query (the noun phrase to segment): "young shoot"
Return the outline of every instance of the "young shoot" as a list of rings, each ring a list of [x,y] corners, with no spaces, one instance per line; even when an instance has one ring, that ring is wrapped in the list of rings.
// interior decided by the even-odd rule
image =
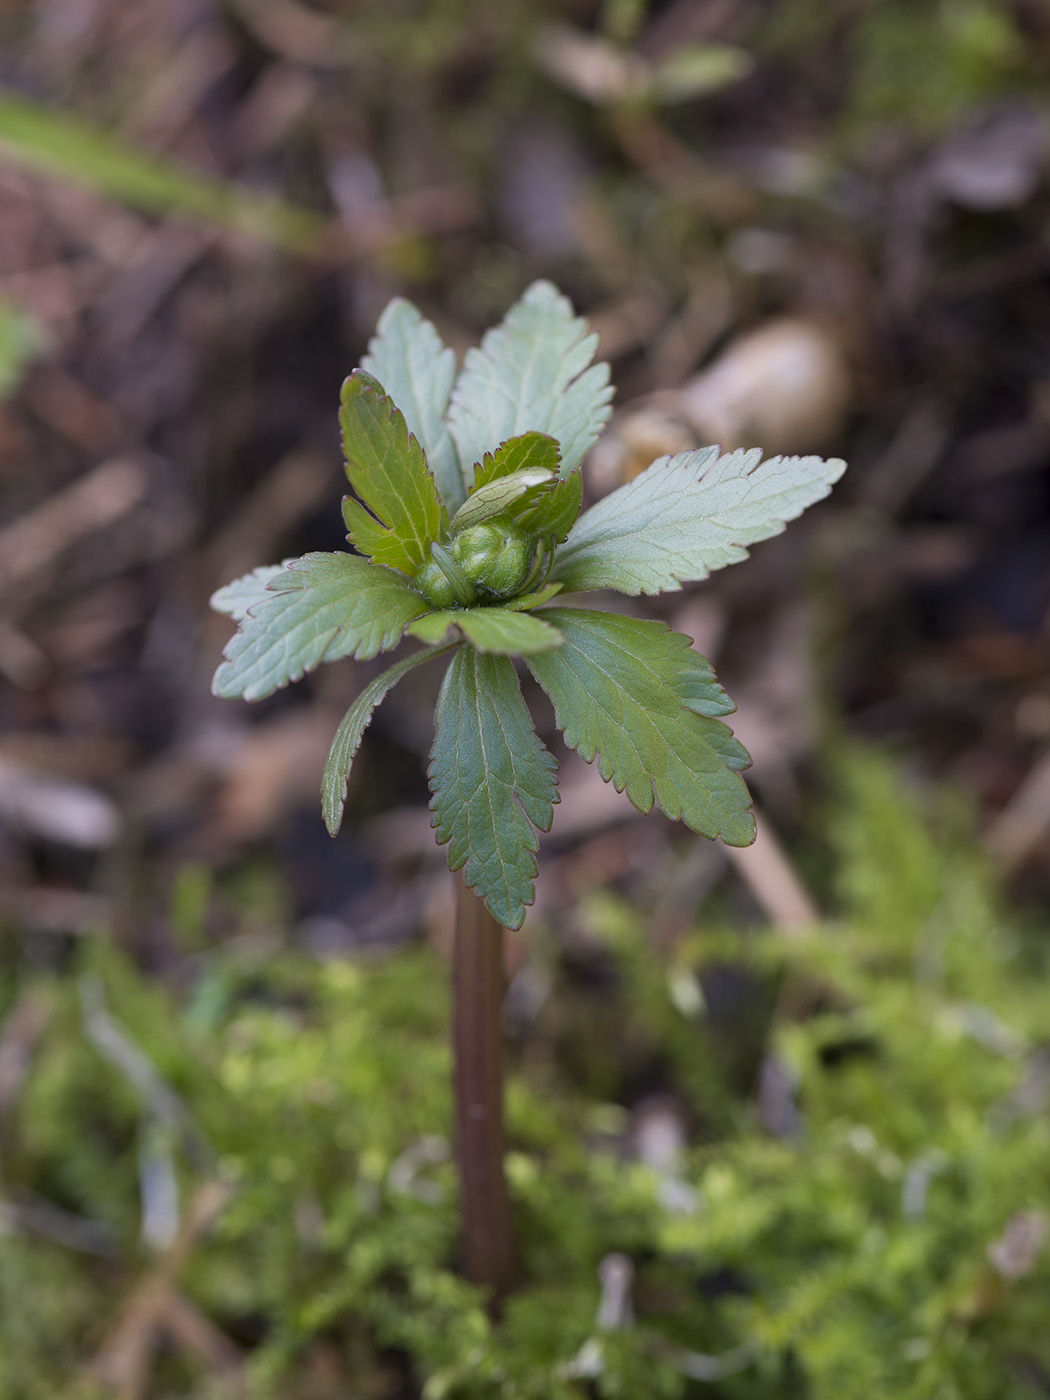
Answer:
[[[747,555],[746,546],[772,535],[831,489],[845,463],[708,447],[664,458],[583,513],[580,464],[611,412],[608,367],[592,363],[597,340],[553,285],[538,281],[467,356],[457,376],[454,356],[411,303],[395,299],[383,314],[363,365],[343,383],[340,419],[351,494],[342,501],[351,552],[317,553],[258,570],[217,591],[211,602],[239,622],[212,687],[218,696],[257,700],[327,661],[373,658],[409,637],[422,644],[365,685],[338,728],[321,782],[323,818],[333,836],[340,827],[351,764],[376,706],[408,671],[434,657],[449,662],[437,701],[429,775],[433,824],[453,871],[462,871],[453,957],[455,1091],[466,1275],[497,1304],[515,1282],[513,1241],[503,1162],[499,1012],[503,993],[502,928],[518,929],[533,898],[539,833],[552,826],[557,764],[534,730],[513,662],[519,658],[549,697],[566,741],[645,813],[655,805],[705,837],[744,847],[755,838],[754,818],[741,772],[751,760],[723,721],[734,710],[708,662],[664,622],[552,603],[556,596],[609,588],[631,596],[673,591]]]
[[[240,624],[215,675],[215,694],[257,700],[329,660],[371,658],[409,638],[423,644],[366,685],[338,729],[323,778],[321,807],[330,833],[339,830],[351,763],[376,705],[410,669],[440,655],[450,661],[438,698],[429,775],[437,840],[449,845],[449,862],[505,928],[518,929],[533,898],[539,832],[550,830],[557,794],[554,759],[535,734],[513,664],[519,658],[550,697],[565,740],[645,813],[656,806],[705,837],[747,846],[756,831],[742,772],[749,757],[723,721],[734,709],[707,662],[663,622],[551,603],[557,594],[610,588],[630,596],[673,591],[747,555],[747,546],[773,535],[829,491],[846,464],[813,456],[763,459],[760,449],[724,453],[712,446],[664,458],[581,514],[580,463],[611,412],[608,367],[593,362],[597,339],[552,284],[537,281],[456,371],[454,356],[412,304],[399,298],[387,306],[363,363],[343,384],[340,417],[350,494],[342,502],[352,553],[315,553],[258,570],[217,591],[211,603]]]

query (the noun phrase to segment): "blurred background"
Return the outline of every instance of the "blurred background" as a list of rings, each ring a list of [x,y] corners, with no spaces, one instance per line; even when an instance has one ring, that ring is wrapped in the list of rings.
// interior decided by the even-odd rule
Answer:
[[[311,965],[405,948],[447,948],[451,882],[428,822],[425,773],[437,676],[413,674],[379,710],[356,762],[343,833],[330,842],[318,815],[319,772],[341,712],[380,665],[338,664],[256,706],[213,700],[208,687],[230,627],[206,608],[212,590],[258,564],[344,545],[336,400],[390,296],[408,295],[461,353],[539,276],[555,281],[599,332],[617,391],[615,417],[584,473],[592,501],[663,454],[707,442],[846,457],[851,469],[832,497],[742,565],[652,605],[713,661],[740,710],[733,727],[750,750],[763,839],[735,854],[634,809],[562,748],[562,802],[541,854],[537,909],[511,949],[520,1024],[530,1026],[560,977],[600,991],[609,968],[578,910],[597,891],[622,896],[666,951],[701,918],[798,931],[835,909],[827,756],[857,742],[894,758],[909,790],[938,792],[1013,907],[1038,920],[1050,894],[1050,17],[1042,0],[502,0],[153,0],[8,0],[0,14],[0,1118],[17,1119],[38,1052],[95,1056],[92,1084],[109,1137],[83,1169],[62,1175],[79,1150],[15,1127],[0,1165],[9,1233],[104,1260],[115,1299],[137,1276],[148,1195],[135,1102],[107,1109],[101,1055],[156,1108],[158,1090],[115,1025],[117,964],[147,1041],[154,993],[219,1033],[241,995],[276,998],[258,968],[287,956]],[[196,1346],[226,1366],[271,1332],[264,1303],[225,1301]],[[69,1274],[76,1328],[57,1318],[42,1347],[76,1369],[113,1337],[79,1292],[89,1275]],[[121,1352],[90,1374],[127,1395],[204,1393],[153,1385]],[[600,1093],[630,1110],[634,1091],[668,1088],[625,1053]],[[706,989],[713,1013],[748,998],[729,972]],[[319,1362],[294,1395],[343,1393]],[[410,1394],[391,1361],[369,1394]],[[92,1194],[105,1162],[124,1192]],[[753,1100],[755,1067],[740,1073],[741,1101]],[[37,1394],[17,1376],[3,1397]],[[168,1067],[188,1097],[193,1074]]]

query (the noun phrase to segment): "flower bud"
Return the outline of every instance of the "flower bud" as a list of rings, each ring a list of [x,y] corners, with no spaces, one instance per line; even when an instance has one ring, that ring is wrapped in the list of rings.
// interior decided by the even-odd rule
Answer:
[[[413,585],[436,609],[445,609],[456,606],[458,601],[454,585],[434,559],[424,563],[413,576]]]
[[[463,529],[452,541],[451,555],[470,580],[482,592],[496,599],[510,598],[521,589],[528,576],[532,562],[533,541],[509,522],[497,519]]]

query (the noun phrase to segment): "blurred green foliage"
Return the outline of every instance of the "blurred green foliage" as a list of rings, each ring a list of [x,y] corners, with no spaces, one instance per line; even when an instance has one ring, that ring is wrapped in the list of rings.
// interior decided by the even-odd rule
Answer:
[[[887,129],[921,138],[938,137],[977,106],[997,99],[1046,94],[1040,58],[1025,42],[1018,9],[989,0],[885,0],[848,6],[825,5],[818,0],[788,0],[788,4],[772,7],[758,37],[761,48],[807,59],[811,53],[835,54],[842,85],[840,106],[831,128],[833,142],[842,145],[853,156],[865,154],[865,145]]]
[[[38,320],[11,302],[0,299],[0,400],[13,394],[30,364],[44,354],[47,348],[47,334]]]
[[[255,195],[232,184],[204,176],[125,140],[118,134],[99,129],[81,116],[75,116],[0,90],[0,154],[31,169],[68,180],[152,214],[178,216],[218,228],[241,232],[299,253],[317,252],[324,219],[311,211]]]
[[[699,929],[665,956],[646,945],[636,913],[608,893],[590,898],[579,912],[616,975],[606,990],[619,1032],[602,1043],[609,1097],[588,1095],[564,1072],[543,1012],[509,1091],[510,1175],[522,1249],[523,1285],[497,1323],[455,1271],[457,1222],[447,1135],[451,1112],[444,967],[420,949],[375,961],[328,961],[234,945],[194,957],[194,979],[179,996],[157,988],[103,939],[85,945],[69,982],[26,976],[15,995],[44,999],[51,1015],[4,1136],[4,1191],[10,1202],[47,1201],[109,1241],[100,1258],[38,1238],[13,1214],[0,1240],[0,1396],[12,1400],[77,1393],[73,1384],[118,1299],[149,1264],[140,1222],[150,1154],[174,1165],[184,1205],[199,1182],[220,1179],[232,1194],[216,1228],[193,1248],[180,1283],[197,1307],[247,1348],[250,1396],[299,1397],[313,1348],[334,1350],[346,1385],[367,1394],[393,1349],[406,1356],[427,1397],[719,1396],[727,1400],[919,1400],[1039,1396],[1050,1362],[1043,1312],[1050,1260],[1038,1244],[1050,1195],[1050,1127],[1040,1110],[1050,996],[1044,947],[1004,921],[986,871],[949,803],[929,814],[880,755],[853,749],[839,754],[830,822],[839,887],[837,917],[805,938]],[[684,997],[683,983],[730,964],[752,983],[757,1004],[771,1006],[763,1051],[777,1066],[797,1128],[775,1137],[720,1060],[701,996]],[[658,1061],[695,1130],[669,1182],[632,1155],[627,1112],[614,1098],[639,1058]],[[104,983],[108,1017],[181,1109],[126,1072],[86,1029],[84,985]],[[596,1324],[600,1262],[614,1251],[634,1261],[634,1326],[603,1332]],[[682,1373],[732,1357],[741,1369],[710,1385]],[[196,1395],[194,1379],[173,1368],[162,1393]]]
[[[869,128],[882,123],[903,122],[923,136],[941,133],[975,104],[1008,94],[1016,96],[1025,73],[1024,46],[1009,9],[991,0],[925,0],[919,4],[901,0],[870,6],[853,36],[855,77],[850,116],[858,126]]]

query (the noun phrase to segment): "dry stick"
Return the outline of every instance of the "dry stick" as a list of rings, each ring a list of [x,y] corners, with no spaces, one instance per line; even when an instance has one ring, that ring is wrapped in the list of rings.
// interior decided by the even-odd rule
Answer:
[[[464,1232],[464,1271],[469,1281],[489,1290],[495,1306],[510,1290],[514,1271],[512,1234],[504,1168],[504,1136],[502,1106],[502,1034],[500,1017],[505,986],[503,929],[460,877],[458,883],[453,973],[454,983],[453,1037],[457,1140]]]

